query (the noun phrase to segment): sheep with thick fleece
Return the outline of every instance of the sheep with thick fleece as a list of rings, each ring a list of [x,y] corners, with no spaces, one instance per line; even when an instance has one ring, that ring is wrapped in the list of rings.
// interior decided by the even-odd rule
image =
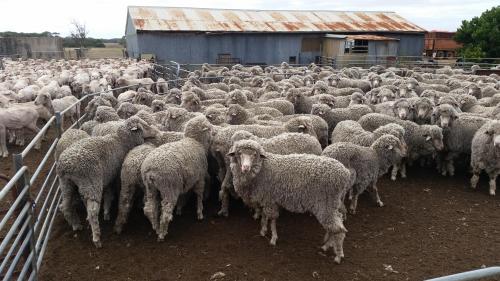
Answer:
[[[471,151],[471,144],[475,134],[489,119],[477,116],[472,116],[458,113],[451,105],[443,104],[437,107],[435,111],[437,122],[443,129],[444,142],[445,146],[445,153],[441,169],[442,176],[448,175],[453,176],[455,171],[454,166],[454,160],[462,154],[470,155]]]
[[[164,129],[166,130],[175,131],[179,132],[184,130],[184,128],[189,120],[197,116],[202,115],[201,113],[195,112],[190,112],[184,108],[180,108],[170,107],[168,110],[169,115],[168,126]]]
[[[383,204],[378,193],[377,184],[378,178],[385,174],[391,166],[399,163],[406,154],[406,147],[397,137],[390,135],[384,135],[379,138],[369,147],[360,146],[349,142],[343,142],[335,143],[329,146],[323,151],[322,156],[333,158],[339,161],[347,168],[355,171],[356,178],[352,190],[352,196],[350,210],[354,215],[356,211],[358,196],[370,187],[370,192],[374,200],[378,206],[382,207]]]
[[[141,171],[142,179],[146,189],[146,202],[144,208],[144,212],[150,221],[154,229],[157,232],[159,241],[163,241],[168,231],[168,226],[173,217],[173,210],[177,203],[179,196],[189,191],[193,190],[197,197],[197,219],[203,219],[203,196],[208,167],[207,156],[211,138],[213,125],[202,115],[194,118],[187,123],[184,133],[184,138],[179,141],[165,144],[152,151],[146,158],[141,166]],[[158,206],[157,197],[161,199],[161,206]],[[161,209],[161,215],[157,214],[159,209]]]
[[[322,147],[323,148],[327,146],[328,144],[328,125],[326,121],[321,117],[316,115],[310,114],[296,114],[292,115],[286,115],[281,117],[277,117],[273,119],[279,121],[283,122],[287,122],[292,119],[296,119],[298,117],[305,117],[309,118],[312,124],[314,132],[320,143]]]
[[[136,114],[138,111],[143,110],[150,112],[152,112],[152,109],[148,106],[140,104],[135,104],[128,102],[124,102],[119,105],[119,106],[117,110],[117,114],[123,119],[126,119]]]
[[[67,129],[61,136],[57,143],[54,154],[56,162],[61,154],[61,153],[73,144],[82,139],[89,137],[89,134],[82,130],[78,129]]]
[[[351,174],[339,161],[330,158],[313,155],[303,154],[282,155],[274,154],[265,151],[260,144],[252,140],[242,140],[235,143],[228,154],[231,162],[230,167],[233,178],[233,182],[236,193],[241,197],[246,204],[262,209],[261,235],[266,235],[268,222],[270,218],[271,236],[270,245],[275,245],[278,238],[276,226],[280,208],[297,213],[303,213],[308,212],[313,214],[326,231],[323,248],[326,252],[332,246],[335,253],[335,262],[339,263],[344,256],[343,249],[343,241],[347,231],[343,224],[343,218],[342,214],[343,204],[342,200],[346,191],[352,183]]]
[[[311,98],[307,96],[302,92],[298,89],[289,89],[286,95],[286,99],[294,105],[295,113],[300,114],[309,114],[311,111],[313,102]]]
[[[284,155],[297,153],[298,154],[304,154],[302,153],[317,155],[321,155],[322,151],[321,146],[316,138],[310,135],[301,133],[285,133],[269,138],[260,138],[247,131],[240,130],[235,132],[231,139],[231,143],[233,144],[238,141],[245,139],[250,139],[256,141],[263,146],[264,150],[271,153]]]
[[[406,143],[404,139],[405,130],[401,125],[394,123],[390,123],[382,126],[378,128],[372,132],[364,130],[360,124],[356,121],[349,120],[345,120],[338,123],[334,130],[332,134],[331,143],[346,142],[350,142],[354,144],[367,147],[371,146],[373,142],[385,134],[389,134],[397,137],[406,147]]]
[[[476,132],[472,140],[471,149],[471,164],[473,175],[471,179],[471,187],[476,188],[481,171],[485,171],[489,177],[489,191],[490,195],[495,195],[496,191],[496,180],[500,172],[500,121],[496,120],[491,120],[486,123],[478,130]]]
[[[371,90],[371,86],[370,81],[352,79],[344,78],[337,74],[332,75],[328,78],[331,79],[331,84],[333,87],[340,88],[357,88],[361,89],[365,93]]]
[[[361,117],[358,121],[362,128],[369,131],[373,131],[380,127],[391,123],[395,123],[401,125],[405,131],[404,139],[408,149],[407,157],[405,159],[401,167],[401,176],[406,179],[406,163],[410,163],[422,157],[433,156],[444,148],[443,141],[443,130],[439,127],[435,125],[419,125],[411,121],[401,120],[397,118],[377,113],[372,113]],[[392,179],[395,179],[399,169],[394,169],[392,172]]]
[[[62,152],[57,163],[57,173],[63,196],[61,207],[64,217],[74,230],[83,229],[74,204],[75,196],[79,193],[85,203],[87,211],[87,217],[92,230],[92,239],[96,247],[102,247],[98,215],[104,194],[104,220],[110,220],[111,195],[113,191],[109,185],[119,174],[124,158],[130,149],[143,143],[145,138],[150,135],[150,127],[138,117],[130,117],[116,133],[100,137],[89,137],[77,142]]]
[[[316,115],[321,117],[325,120],[328,125],[328,139],[332,138],[331,137],[331,133],[339,122],[346,120],[352,120],[356,121],[365,115],[372,112],[372,110],[369,106],[365,105],[353,105],[346,108],[338,108],[332,109],[326,105],[322,104],[315,104],[312,108],[311,114]]]
[[[274,108],[280,111],[284,115],[290,115],[294,114],[294,107],[292,103],[288,101],[284,100],[271,100],[263,102],[256,103],[248,101],[247,96],[243,92],[239,90],[231,91],[227,96],[226,103],[227,105],[234,104],[238,104],[246,108],[265,107],[269,107]]]
[[[218,177],[221,182],[221,189],[219,194],[219,198],[222,204],[218,215],[228,216],[228,211],[229,199],[228,192],[232,187],[230,179],[229,160],[226,155],[231,146],[231,138],[236,131],[243,130],[251,133],[258,137],[265,138],[270,138],[283,133],[291,132],[308,134],[317,137],[313,127],[313,124],[310,118],[303,116],[297,116],[287,121],[281,126],[248,125],[234,125],[218,129],[211,144],[211,153],[218,163],[219,168]]]

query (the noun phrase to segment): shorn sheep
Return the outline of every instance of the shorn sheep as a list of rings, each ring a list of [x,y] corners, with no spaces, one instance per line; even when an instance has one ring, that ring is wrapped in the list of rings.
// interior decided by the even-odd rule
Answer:
[[[313,214],[326,231],[323,248],[326,252],[332,246],[335,253],[335,262],[339,263],[344,256],[343,243],[347,231],[343,223],[343,217],[342,213],[343,205],[342,199],[352,182],[351,173],[339,161],[325,157],[303,154],[279,155],[265,152],[260,144],[252,140],[242,140],[235,143],[228,154],[231,162],[230,167],[232,173],[235,190],[245,203],[262,209],[261,230],[261,236],[266,234],[269,220],[270,220],[271,236],[270,244],[275,245],[278,238],[276,227],[276,221],[279,216],[280,208],[297,213],[303,213],[308,212]]]

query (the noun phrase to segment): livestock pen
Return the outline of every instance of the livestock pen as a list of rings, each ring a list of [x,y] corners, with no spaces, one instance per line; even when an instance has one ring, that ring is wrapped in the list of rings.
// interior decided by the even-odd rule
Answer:
[[[346,225],[349,230],[349,238],[345,246],[347,255],[343,264],[334,267],[332,256],[322,252],[310,242],[319,240],[320,225],[308,215],[283,214],[280,225],[281,239],[276,247],[269,247],[255,229],[255,223],[241,202],[233,202],[231,217],[217,218],[218,201],[212,195],[206,209],[206,220],[197,223],[194,218],[194,205],[191,201],[183,216],[173,222],[172,230],[164,243],[158,243],[140,209],[134,210],[123,234],[119,236],[112,234],[110,223],[103,223],[104,249],[95,249],[90,238],[90,229],[75,235],[57,211],[61,198],[55,174],[55,165],[51,160],[56,144],[64,130],[60,123],[62,111],[50,119],[27,147],[14,156],[14,169],[10,180],[0,192],[0,202],[7,202],[9,194],[14,194],[0,224],[3,239],[0,245],[0,252],[3,257],[0,272],[2,279],[35,280],[245,280],[417,280],[498,264],[498,245],[500,238],[496,222],[500,217],[497,211],[500,204],[497,199],[485,196],[487,189],[485,182],[481,181],[480,192],[471,192],[465,188],[469,183],[463,166],[454,178],[443,178],[425,168],[415,168],[409,172],[407,180],[393,182],[384,177],[379,184],[386,206],[382,208],[374,208],[366,197],[362,197],[357,216],[347,220]],[[177,78],[183,70],[177,64],[155,67],[156,77],[165,77],[172,86],[179,86],[186,80]],[[43,145],[43,154],[32,150],[35,144],[47,132],[50,140]],[[2,170],[13,165],[9,161],[2,161]],[[81,116],[71,127],[78,127],[85,116]],[[99,93],[95,93],[80,99],[80,103]]]

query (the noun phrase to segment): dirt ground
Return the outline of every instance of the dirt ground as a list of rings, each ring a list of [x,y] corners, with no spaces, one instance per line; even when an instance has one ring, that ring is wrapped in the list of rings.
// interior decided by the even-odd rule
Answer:
[[[283,213],[278,222],[279,241],[276,247],[268,245],[268,240],[258,235],[259,223],[251,218],[249,211],[239,202],[233,201],[229,218],[220,218],[215,215],[219,206],[214,196],[206,203],[205,220],[196,222],[194,202],[185,207],[183,215],[175,218],[165,242],[158,243],[149,223],[138,206],[132,212],[129,222],[120,236],[112,234],[112,223],[102,222],[104,248],[96,249],[92,244],[89,228],[75,235],[68,226],[61,215],[57,217],[41,271],[41,280],[208,280],[218,272],[225,273],[218,280],[417,280],[500,264],[500,199],[487,195],[487,180],[483,178],[477,191],[467,189],[469,175],[462,168],[454,178],[445,178],[438,175],[433,170],[412,167],[409,174],[409,179],[393,182],[386,178],[381,180],[379,187],[385,207],[377,209],[365,195],[361,198],[358,213],[354,216],[349,216],[345,226],[349,230],[344,244],[346,259],[338,266],[333,261],[333,253],[323,254],[319,248],[324,232],[313,216]],[[25,161],[32,171],[49,146],[45,141],[41,151],[33,151]],[[11,157],[0,161],[2,174],[11,176],[13,172]],[[9,147],[12,153],[19,152],[21,148]],[[54,131],[50,130],[48,139],[53,139]]]
[[[60,214],[56,219],[52,236],[41,272],[41,280],[209,280],[214,274],[221,272],[225,275],[216,280],[418,280],[500,264],[500,199],[487,195],[487,183],[484,178],[478,191],[467,189],[468,177],[463,170],[455,178],[443,178],[430,169],[412,168],[409,174],[409,179],[393,182],[385,178],[381,180],[379,187],[385,207],[381,208],[375,207],[366,195],[360,199],[359,212],[354,216],[349,216],[345,226],[349,231],[344,243],[346,257],[340,266],[333,263],[333,253],[323,254],[319,248],[324,233],[313,216],[283,213],[278,222],[279,239],[276,247],[269,246],[268,240],[258,235],[259,224],[251,218],[249,211],[239,202],[233,202],[229,218],[220,218],[216,216],[218,204],[213,197],[207,204],[205,211],[206,219],[200,222],[195,220],[195,210],[193,202],[185,207],[183,215],[175,218],[165,242],[158,243],[147,220],[137,206],[121,236],[112,233],[112,224],[102,222],[104,247],[98,250],[92,245],[89,228],[75,235]]]

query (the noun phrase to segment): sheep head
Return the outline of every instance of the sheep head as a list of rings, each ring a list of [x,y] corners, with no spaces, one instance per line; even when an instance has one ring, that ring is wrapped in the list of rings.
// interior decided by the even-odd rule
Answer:
[[[267,155],[262,146],[257,142],[253,140],[241,140],[234,143],[227,155],[231,161],[231,168],[237,168],[241,174],[253,176],[257,175],[261,168],[263,159],[267,158]]]

